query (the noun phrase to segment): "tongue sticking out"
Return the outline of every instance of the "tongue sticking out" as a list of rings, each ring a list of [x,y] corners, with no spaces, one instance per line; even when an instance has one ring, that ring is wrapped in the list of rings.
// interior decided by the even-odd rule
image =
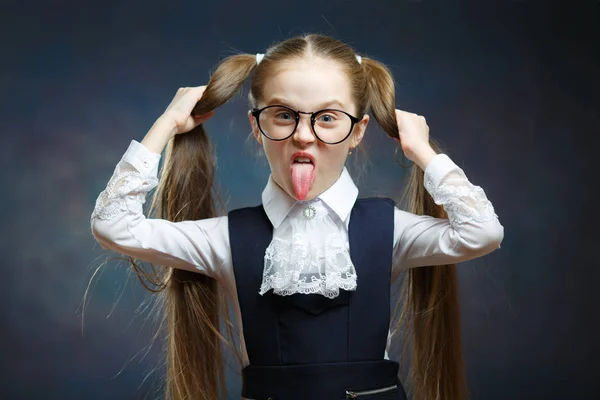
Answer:
[[[312,185],[314,178],[314,165],[311,163],[302,163],[294,162],[291,166],[292,183],[293,183],[295,195],[298,200],[304,200],[306,197]]]

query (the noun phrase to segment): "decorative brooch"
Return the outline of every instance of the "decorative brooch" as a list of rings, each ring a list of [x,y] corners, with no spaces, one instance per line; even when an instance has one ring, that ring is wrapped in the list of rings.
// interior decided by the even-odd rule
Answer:
[[[303,211],[303,216],[308,219],[313,219],[316,215],[316,210],[312,205],[308,205]]]

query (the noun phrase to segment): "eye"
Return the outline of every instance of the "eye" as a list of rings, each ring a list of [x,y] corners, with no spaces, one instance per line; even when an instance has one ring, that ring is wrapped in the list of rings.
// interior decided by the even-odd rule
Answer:
[[[318,114],[316,117],[314,121],[318,124],[324,126],[335,124],[336,124],[340,121],[340,117],[337,113],[329,111]]]
[[[294,118],[291,112],[287,111],[281,111],[275,115],[276,118],[286,120],[290,120],[294,119]]]
[[[335,121],[335,116],[331,114],[320,114],[317,118],[317,119],[319,122],[330,123]]]

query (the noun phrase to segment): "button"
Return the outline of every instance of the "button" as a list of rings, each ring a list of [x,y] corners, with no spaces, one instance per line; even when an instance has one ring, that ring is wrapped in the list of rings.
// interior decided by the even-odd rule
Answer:
[[[316,215],[316,210],[312,205],[308,205],[303,211],[303,216],[308,219],[313,219]]]
[[[425,188],[429,190],[431,190],[433,185],[433,182],[429,179],[428,178],[425,182]]]

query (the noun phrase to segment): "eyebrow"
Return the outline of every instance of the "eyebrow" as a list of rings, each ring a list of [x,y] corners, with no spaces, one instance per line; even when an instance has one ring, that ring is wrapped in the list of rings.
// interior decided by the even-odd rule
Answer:
[[[321,103],[320,103],[316,110],[312,110],[315,111],[326,109],[335,104],[339,106],[343,111],[344,105],[340,100],[336,99],[332,99]],[[285,105],[295,109],[295,107],[292,107],[290,102],[276,96],[266,103],[266,105]],[[307,111],[305,110],[298,110],[301,111]]]

